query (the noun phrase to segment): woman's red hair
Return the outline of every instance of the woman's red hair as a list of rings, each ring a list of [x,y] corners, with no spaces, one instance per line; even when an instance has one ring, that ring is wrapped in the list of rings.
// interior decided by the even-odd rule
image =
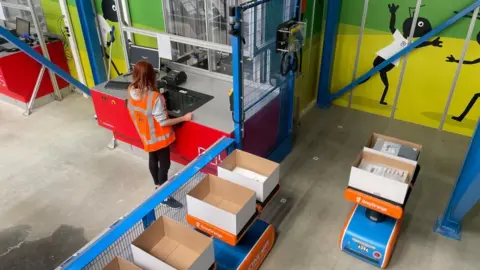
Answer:
[[[134,66],[132,76],[133,80],[131,84],[131,88],[135,90],[139,96],[144,97],[147,91],[159,91],[156,87],[156,82],[157,74],[152,65],[148,62],[144,60],[139,60]]]

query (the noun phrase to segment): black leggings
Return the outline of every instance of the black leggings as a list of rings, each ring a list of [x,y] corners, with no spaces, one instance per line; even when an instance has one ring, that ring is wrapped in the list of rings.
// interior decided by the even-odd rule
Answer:
[[[170,168],[171,164],[170,159],[170,146],[153,152],[149,152],[149,169],[154,181],[154,185],[161,185],[165,183],[168,179],[168,172]]]

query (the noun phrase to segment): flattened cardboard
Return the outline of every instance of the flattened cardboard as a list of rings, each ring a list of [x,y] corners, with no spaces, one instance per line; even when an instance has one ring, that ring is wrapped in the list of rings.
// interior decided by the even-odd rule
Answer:
[[[142,270],[141,268],[130,262],[120,257],[116,257],[104,268],[102,269],[107,270]]]
[[[194,230],[167,217],[163,216],[152,224],[136,239],[131,243],[132,251],[135,263],[144,269],[151,270],[190,269],[207,270],[215,263],[213,245],[213,240]]]
[[[407,141],[392,137],[376,133],[373,133],[369,138],[365,146],[366,147],[384,155],[389,155],[388,153],[384,153],[380,151],[374,150],[374,148],[375,144],[378,139],[382,139],[386,141],[402,145],[412,149],[413,150],[417,150],[418,154],[417,161],[418,159],[423,147],[422,145]],[[400,150],[400,152],[404,152],[407,151],[408,153],[408,149],[402,149],[403,147]],[[407,158],[403,158],[403,159],[408,160]],[[401,158],[403,157],[398,157]]]
[[[240,150],[235,150],[226,158],[222,162],[217,168],[218,170],[218,176],[229,181],[243,186],[254,191],[255,191],[257,201],[264,202],[279,183],[280,173],[280,165],[274,162]],[[255,174],[256,174],[266,177],[266,179],[262,179],[262,177],[256,177]]]
[[[359,155],[351,168],[349,183],[349,186],[401,204],[403,204],[409,188],[418,162],[388,155],[383,155],[374,150],[365,147],[364,150]],[[369,162],[383,165],[404,170],[408,172],[407,181],[404,183],[377,175],[358,168],[358,167],[362,160]]]
[[[256,210],[255,197],[255,192],[251,190],[213,175],[206,175],[204,179],[191,191],[187,195],[187,208],[188,214],[234,235],[238,235],[243,228],[254,214]]]

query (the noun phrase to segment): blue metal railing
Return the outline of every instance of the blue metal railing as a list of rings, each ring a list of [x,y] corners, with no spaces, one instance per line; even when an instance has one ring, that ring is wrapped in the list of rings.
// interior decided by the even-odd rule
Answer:
[[[8,41],[17,47],[36,61],[47,68],[52,71],[63,79],[71,84],[86,94],[90,96],[90,89],[86,86],[77,80],[65,71],[59,67],[39,53],[29,46],[29,45],[22,41],[3,27],[0,27],[0,36],[2,36]]]
[[[349,84],[339,91],[328,95],[328,99],[327,103],[329,103],[335,99],[343,95],[349,91],[362,82],[374,75],[382,69],[409,53],[422,43],[428,40],[447,28],[466,15],[471,12],[475,9],[480,6],[480,0],[477,0],[469,6],[460,12],[457,13],[449,19],[425,35],[421,37],[402,50],[383,62],[379,65],[373,68],[366,73]],[[325,93],[331,91],[325,87],[330,85],[321,82],[327,80],[327,79],[321,76],[320,79],[318,98],[317,104],[324,104],[326,101],[319,100],[326,97]],[[326,72],[326,70],[322,70],[321,72]],[[329,68],[333,70],[333,66]],[[333,58],[329,60],[333,61]]]
[[[134,226],[148,216],[152,218],[151,213],[158,205],[180,188],[199,172],[216,157],[225,151],[229,151],[234,144],[234,140],[229,138],[222,138],[189,164],[183,171],[176,175],[162,188],[145,201],[128,215],[110,227],[108,231],[78,254],[66,261],[60,268],[67,269],[76,270],[84,268],[97,257],[113,245],[116,241],[130,230]]]

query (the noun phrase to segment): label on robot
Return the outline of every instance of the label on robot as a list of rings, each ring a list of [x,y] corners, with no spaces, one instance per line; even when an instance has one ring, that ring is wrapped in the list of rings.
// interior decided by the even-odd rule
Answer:
[[[361,245],[367,248],[369,248],[373,250],[377,249],[373,246],[363,242],[355,238],[352,238],[352,239],[356,244]]]

